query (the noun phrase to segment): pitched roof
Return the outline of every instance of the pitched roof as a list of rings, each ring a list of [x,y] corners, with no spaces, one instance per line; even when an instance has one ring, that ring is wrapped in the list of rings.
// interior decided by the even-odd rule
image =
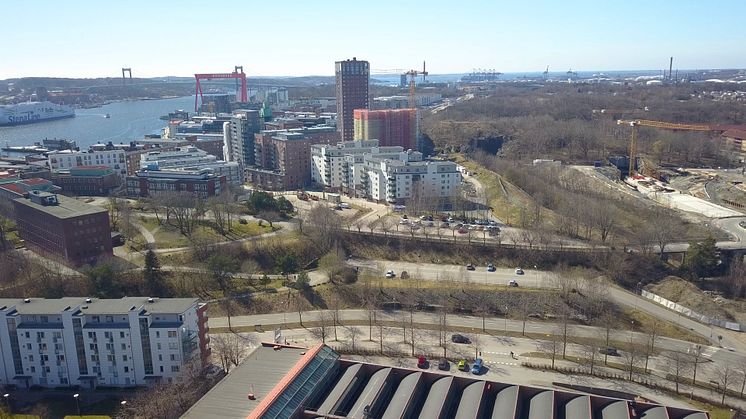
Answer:
[[[722,134],[723,137],[733,138],[735,139],[746,140],[746,130],[733,129],[729,129]]]

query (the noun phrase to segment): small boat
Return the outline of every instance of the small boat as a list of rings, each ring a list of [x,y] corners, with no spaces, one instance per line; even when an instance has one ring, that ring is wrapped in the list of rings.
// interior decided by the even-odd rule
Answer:
[[[105,118],[109,119],[110,117],[111,119],[111,115],[108,113],[106,113],[105,116]]]

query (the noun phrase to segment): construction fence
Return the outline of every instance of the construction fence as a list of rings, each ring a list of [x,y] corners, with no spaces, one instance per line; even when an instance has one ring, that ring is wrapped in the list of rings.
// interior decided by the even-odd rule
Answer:
[[[744,331],[746,328],[738,323],[725,321],[720,319],[712,318],[694,311],[687,307],[686,307],[645,290],[641,290],[641,294],[642,296],[692,319],[704,324],[712,325],[735,331]]]

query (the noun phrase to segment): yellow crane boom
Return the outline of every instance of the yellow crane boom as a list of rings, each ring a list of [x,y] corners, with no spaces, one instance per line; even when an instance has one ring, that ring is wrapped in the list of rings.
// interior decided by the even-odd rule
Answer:
[[[717,131],[718,128],[705,124],[685,124],[651,120],[639,119],[632,120],[617,120],[617,125],[627,125],[631,126],[632,130],[629,148],[629,154],[630,164],[628,176],[632,177],[635,172],[635,165],[637,154],[637,147],[638,127],[642,126],[663,129],[674,130],[697,131]]]

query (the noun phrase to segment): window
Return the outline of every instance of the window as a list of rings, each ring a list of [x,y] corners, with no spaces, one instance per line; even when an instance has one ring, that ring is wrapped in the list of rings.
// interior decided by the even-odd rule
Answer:
[[[161,342],[157,343],[157,349],[160,350],[161,350],[161,343],[159,343]]]
[[[42,315],[41,317],[40,315],[41,322],[44,323],[48,323],[49,321],[48,316],[44,315]]]
[[[31,373],[35,373],[35,371],[36,371],[34,366],[31,366],[30,369]]]
[[[123,338],[121,339],[125,338],[125,332],[120,332],[120,338]]]
[[[32,362],[34,361],[34,357],[33,355],[29,355],[28,358],[29,361]]]
[[[129,367],[127,366],[124,367],[124,372],[127,373],[129,372]]]
[[[123,355],[122,358],[122,360],[126,362],[128,359],[127,355]]]
[[[176,338],[177,336],[177,332],[175,331],[168,331],[168,337],[171,338]]]
[[[126,350],[126,344],[122,343],[121,345],[121,349],[124,350]]]
[[[162,362],[163,361],[162,356],[162,354],[159,354],[158,356],[158,360]]]
[[[179,366],[175,365],[173,366],[171,366],[171,372],[175,372],[173,373],[179,372]]]
[[[169,350],[177,350],[178,348],[178,343],[173,342],[169,342]]]
[[[62,335],[61,336],[61,332],[53,332],[53,338],[56,339],[60,339]]]
[[[162,366],[160,366],[160,372],[163,373],[164,371],[164,367]]]
[[[93,332],[88,332],[88,338],[90,339],[94,339],[95,337],[95,333]]]
[[[160,338],[160,332],[158,331],[156,331],[156,338]]]
[[[170,360],[172,361],[176,361],[176,355],[174,354],[170,354]]]

